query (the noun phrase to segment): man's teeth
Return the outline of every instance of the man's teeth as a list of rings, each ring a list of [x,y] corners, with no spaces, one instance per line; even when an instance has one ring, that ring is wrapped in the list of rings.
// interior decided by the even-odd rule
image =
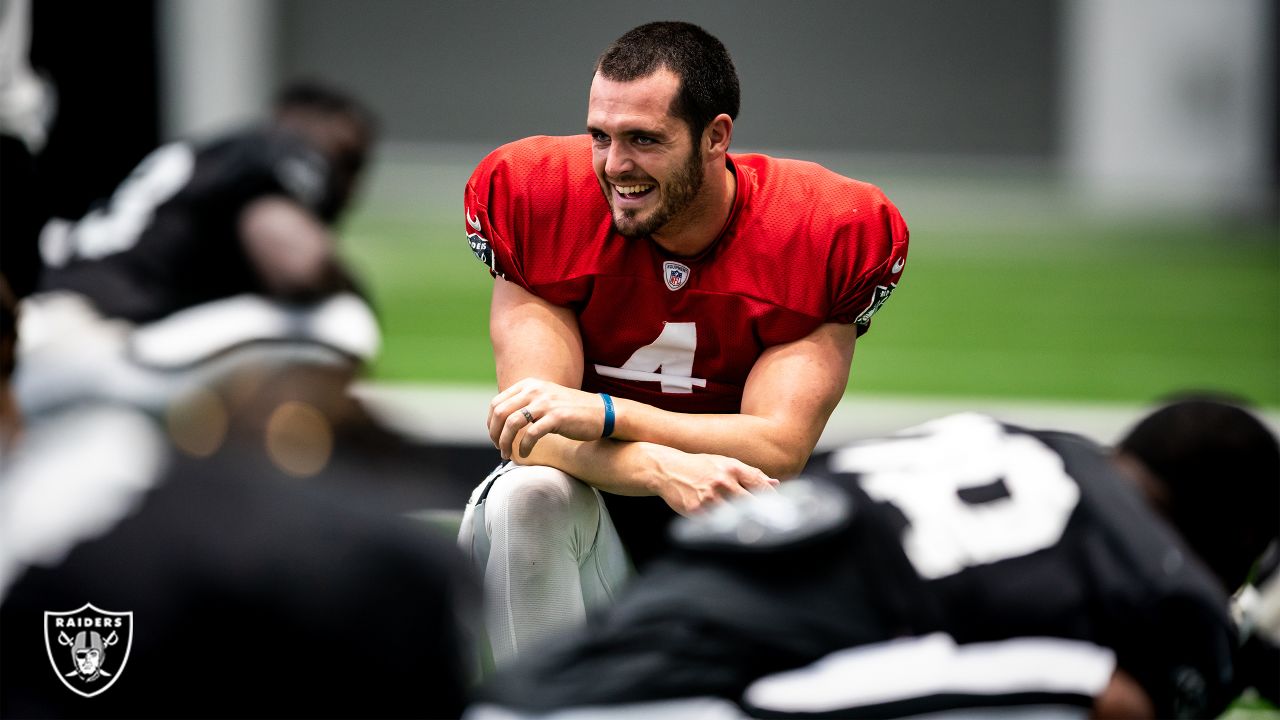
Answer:
[[[638,185],[626,186],[615,185],[615,187],[620,194],[626,195],[642,193],[652,188],[654,186],[650,184],[642,184]]]

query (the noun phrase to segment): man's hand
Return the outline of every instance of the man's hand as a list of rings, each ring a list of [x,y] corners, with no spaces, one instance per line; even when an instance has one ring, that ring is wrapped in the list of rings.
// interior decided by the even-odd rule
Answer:
[[[597,440],[602,437],[605,412],[603,400],[599,395],[565,387],[555,383],[534,378],[526,378],[513,384],[491,400],[487,423],[491,440],[500,451],[503,459],[510,459],[517,434],[524,429],[519,446],[519,456],[528,456],[539,439],[550,433],[581,441]]]
[[[657,470],[651,484],[652,490],[680,515],[691,515],[721,501],[737,496],[773,492],[779,481],[752,467],[732,458],[709,454],[691,454],[656,444],[644,443],[655,463]]]

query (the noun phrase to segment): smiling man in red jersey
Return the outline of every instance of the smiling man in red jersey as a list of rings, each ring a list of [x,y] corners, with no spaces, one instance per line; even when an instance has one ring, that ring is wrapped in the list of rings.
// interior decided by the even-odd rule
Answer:
[[[628,31],[600,55],[590,89],[585,136],[529,138],[500,147],[479,164],[465,190],[465,216],[470,247],[495,277],[490,323],[500,393],[490,402],[489,431],[505,462],[476,489],[464,516],[459,542],[485,574],[486,628],[496,661],[503,662],[582,620],[587,610],[609,603],[625,579],[665,544],[665,524],[677,514],[691,514],[732,496],[766,492],[801,470],[845,389],[856,340],[898,283],[906,261],[908,230],[900,214],[877,187],[837,175],[815,164],[728,152],[740,101],[737,75],[725,46],[697,25],[658,21]]]

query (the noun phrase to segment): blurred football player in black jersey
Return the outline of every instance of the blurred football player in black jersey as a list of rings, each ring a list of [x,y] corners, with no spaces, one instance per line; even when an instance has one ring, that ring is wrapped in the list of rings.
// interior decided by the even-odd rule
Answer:
[[[75,223],[51,223],[41,235],[42,254],[48,266],[40,289],[71,291],[84,296],[104,316],[138,322],[155,320],[192,305],[248,292],[301,301],[352,287],[350,279],[337,257],[331,227],[351,200],[376,130],[372,115],[357,100],[319,84],[301,82],[279,92],[272,121],[201,144],[181,142],[163,146],[149,155],[105,202]]]
[[[278,95],[271,121],[201,143],[175,142],[153,151],[105,202],[74,223],[55,220],[45,225],[39,240],[45,266],[37,292],[22,301],[14,395],[27,417],[89,398],[124,402],[155,411],[191,385],[177,375],[229,348],[251,341],[294,335],[321,336],[350,362],[369,361],[377,351],[379,332],[370,306],[338,255],[332,227],[352,200],[377,128],[372,114],[355,99],[321,84],[307,82],[288,85]],[[334,325],[335,314],[341,327],[317,333],[318,324]]]
[[[1238,587],[1280,526],[1280,454],[1274,434],[1241,407],[1214,399],[1190,399],[1173,403],[1144,418],[1111,453],[1076,435],[1019,429],[977,414],[951,416],[879,440],[855,444],[831,455],[828,472],[783,483],[776,494],[747,497],[672,526],[677,550],[636,581],[623,599],[578,635],[564,638],[488,681],[471,713],[475,718],[512,718],[547,713],[569,717],[882,717],[946,711],[962,716],[1109,717],[1211,717],[1226,707],[1248,670],[1237,667],[1239,635],[1229,613],[1228,594]]]

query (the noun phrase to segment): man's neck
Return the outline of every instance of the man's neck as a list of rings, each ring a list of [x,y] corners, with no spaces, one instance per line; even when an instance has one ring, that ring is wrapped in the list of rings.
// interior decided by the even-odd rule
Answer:
[[[726,162],[718,172],[708,173],[700,195],[681,217],[673,220],[652,236],[652,240],[669,253],[682,257],[694,257],[706,251],[719,237],[729,219],[735,202],[737,178]]]

